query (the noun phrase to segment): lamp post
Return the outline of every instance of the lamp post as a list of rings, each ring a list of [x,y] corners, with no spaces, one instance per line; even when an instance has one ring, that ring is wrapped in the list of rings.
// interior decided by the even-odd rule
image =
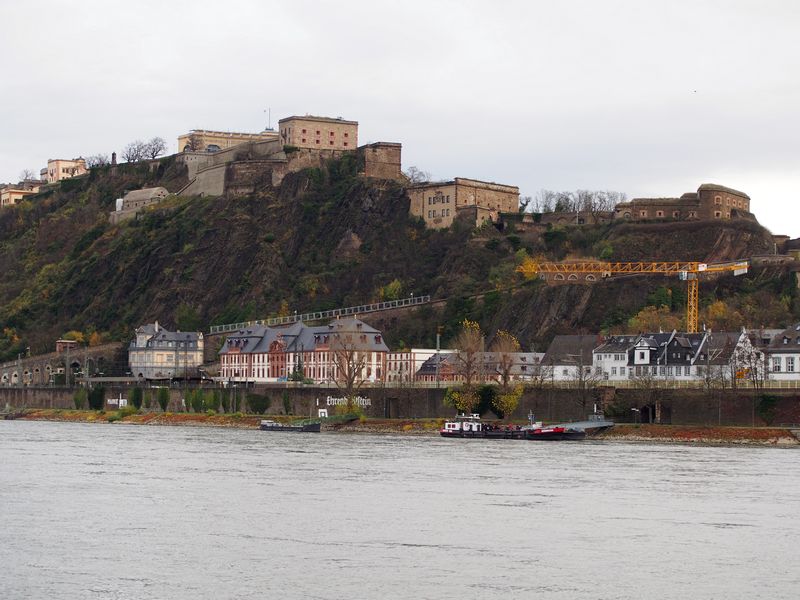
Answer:
[[[637,424],[638,422],[638,416],[640,412],[641,411],[637,408],[631,408],[631,411],[634,412],[634,424]]]

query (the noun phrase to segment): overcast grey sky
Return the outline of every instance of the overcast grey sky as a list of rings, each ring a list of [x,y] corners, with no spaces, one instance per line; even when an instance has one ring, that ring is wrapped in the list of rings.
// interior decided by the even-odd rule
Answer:
[[[266,127],[266,109],[271,106],[273,127],[279,117],[307,113],[359,120],[361,143],[380,140],[402,142],[404,169],[413,164],[439,178],[463,176],[519,185],[522,195],[534,195],[539,189],[612,189],[636,196],[676,196],[708,181],[747,191],[759,220],[774,232],[800,236],[800,3],[794,0],[592,1],[527,2],[347,1],[163,0],[115,1],[0,0],[3,50],[0,56],[0,181],[16,181],[23,168],[37,171],[50,159],[119,151],[131,140],[162,136],[177,152],[177,136],[193,128],[257,131]]]

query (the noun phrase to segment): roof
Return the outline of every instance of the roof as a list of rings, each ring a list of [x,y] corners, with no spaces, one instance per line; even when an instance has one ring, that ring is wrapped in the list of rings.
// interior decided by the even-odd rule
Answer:
[[[138,327],[135,331],[136,337],[130,343],[131,348],[142,347],[144,346],[137,346],[137,338],[142,335],[148,337],[144,347],[151,347],[157,342],[197,342],[203,338],[202,332],[185,332],[177,331],[173,332],[164,328],[156,322]]]
[[[769,346],[770,351],[774,352],[782,350],[786,351],[787,348],[800,349],[800,322],[783,330],[778,334],[773,336]]]
[[[308,326],[301,321],[282,327],[255,326],[233,332],[228,335],[219,354],[225,354],[234,349],[241,353],[268,353],[276,341],[283,352],[296,352],[313,351],[318,347],[328,348],[338,340],[344,339],[346,344],[351,344],[359,351],[388,352],[388,348],[380,331],[355,318],[336,319],[327,325],[317,326]]]
[[[724,186],[716,184],[704,183],[698,187],[698,193],[702,190],[727,192],[733,194],[740,196],[749,200],[750,198],[746,193]]]
[[[605,342],[595,348],[594,353],[602,354],[607,353],[624,353],[634,346],[639,336],[634,335],[623,335],[619,336],[613,336],[606,339]]]
[[[710,332],[707,337],[703,350],[710,358],[710,364],[715,365],[726,364],[730,363],[736,348],[742,335],[742,332]]]
[[[155,197],[162,196],[166,196],[168,193],[167,189],[163,187],[154,187],[150,188],[145,188],[131,191],[125,194],[124,199],[126,201],[134,201],[149,200]]]
[[[458,185],[480,184],[503,187],[518,191],[518,186],[474,179],[461,177],[457,177],[452,180],[433,182],[426,182],[410,185],[407,187],[411,189],[424,189],[434,187]]]
[[[358,125],[358,121],[352,121],[346,120],[340,117],[335,118],[309,115],[302,116],[294,115],[292,116],[286,117],[279,120],[279,124],[291,120],[300,120],[320,122],[331,123],[341,123],[353,125]]]
[[[599,343],[600,339],[595,335],[556,335],[548,348],[542,361],[545,364],[579,364],[588,366],[592,364],[592,354],[594,349]]]

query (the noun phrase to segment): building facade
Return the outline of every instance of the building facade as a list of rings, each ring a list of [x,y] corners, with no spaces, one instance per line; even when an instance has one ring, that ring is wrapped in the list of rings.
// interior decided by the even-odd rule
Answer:
[[[427,227],[436,229],[449,227],[455,219],[458,211],[473,209],[476,226],[487,220],[496,220],[500,213],[519,212],[519,187],[464,178],[456,178],[451,181],[436,183],[425,183],[410,186],[407,191],[410,201],[410,213],[423,219]]]
[[[134,340],[129,344],[129,368],[133,377],[144,380],[153,380],[197,378],[201,375],[199,369],[203,363],[204,338],[202,332],[172,332],[165,329],[157,322],[136,328]]]
[[[84,158],[77,158],[75,159],[49,159],[46,167],[40,171],[41,179],[49,183],[56,183],[62,180],[86,174],[87,170]]]
[[[279,136],[276,131],[268,129],[258,133],[251,133],[205,130],[192,130],[178,137],[178,152],[206,152],[211,153],[226,149],[247,142],[253,142],[277,140]]]
[[[800,379],[800,323],[786,329],[774,337],[766,351],[770,379],[780,381],[796,380]]]
[[[355,150],[358,146],[358,122],[345,120],[341,118],[331,118],[306,115],[307,116],[290,116],[279,121],[279,129],[280,139],[283,144],[300,148],[336,150]]]
[[[677,198],[638,198],[617,204],[614,211],[614,218],[622,220],[673,220],[754,219],[750,209],[750,197],[743,192],[715,184],[701,184],[696,192],[688,192]]]
[[[226,339],[220,352],[220,377],[221,381],[262,383],[288,380],[294,376],[317,383],[337,383],[351,376],[361,382],[383,381],[385,377],[388,349],[380,332],[358,319],[350,318],[336,320],[324,326],[306,326],[302,321],[286,327],[275,327],[257,326],[232,333]]]

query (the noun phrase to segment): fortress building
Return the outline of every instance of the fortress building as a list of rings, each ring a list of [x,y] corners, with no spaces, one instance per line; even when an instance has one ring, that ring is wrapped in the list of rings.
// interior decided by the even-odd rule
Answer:
[[[439,229],[448,227],[452,224],[458,213],[469,213],[469,219],[475,221],[475,225],[479,226],[486,221],[497,221],[500,213],[519,212],[519,187],[458,177],[451,181],[419,184],[410,186],[407,192],[410,199],[410,213],[423,219],[427,227]]]
[[[46,168],[40,170],[41,179],[49,183],[56,183],[62,180],[85,174],[87,173],[85,159],[80,158],[74,159],[49,159]]]
[[[336,150],[355,150],[358,145],[358,122],[345,120],[340,117],[332,118],[306,115],[308,116],[292,116],[284,118],[279,121],[280,140],[284,144],[298,148]]]
[[[696,192],[685,193],[680,198],[637,198],[617,204],[614,211],[614,219],[627,220],[659,220],[666,219],[675,220],[756,219],[750,211],[750,197],[742,192],[716,184],[701,184]]]

